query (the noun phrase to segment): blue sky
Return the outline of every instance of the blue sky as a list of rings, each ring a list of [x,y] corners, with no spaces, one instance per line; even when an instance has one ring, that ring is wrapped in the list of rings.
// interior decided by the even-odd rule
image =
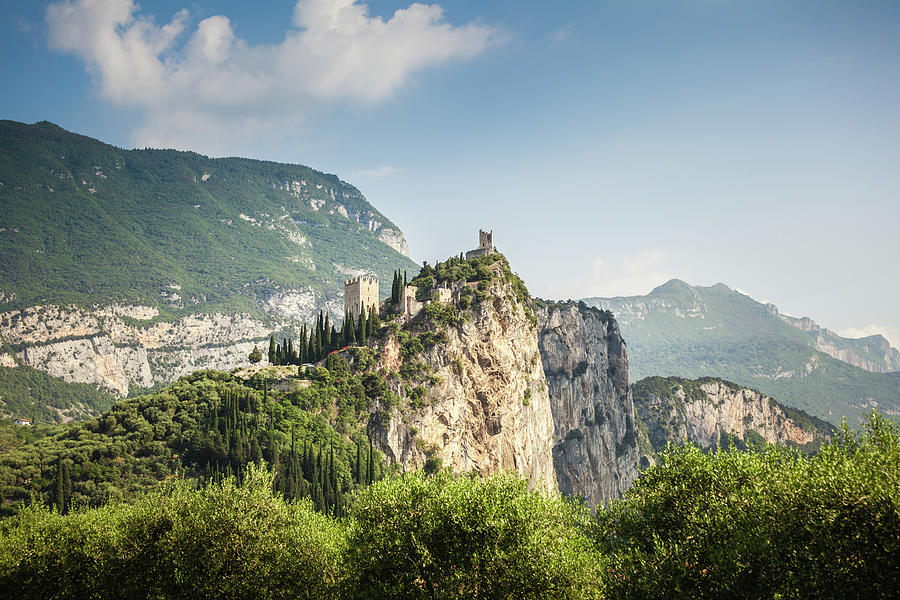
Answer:
[[[720,281],[833,329],[853,333],[884,332],[900,346],[900,279],[895,275],[900,238],[900,3],[871,1],[597,0],[591,2],[455,1],[409,7],[411,3],[308,0],[258,3],[190,1],[75,0],[56,3],[6,0],[0,42],[4,81],[0,117],[29,122],[46,120],[120,146],[175,146],[214,155],[238,155],[306,164],[349,180],[404,230],[414,259],[435,261],[474,245],[478,227],[494,228],[497,244],[536,295],[550,298],[642,294],[673,276],[704,286]]]

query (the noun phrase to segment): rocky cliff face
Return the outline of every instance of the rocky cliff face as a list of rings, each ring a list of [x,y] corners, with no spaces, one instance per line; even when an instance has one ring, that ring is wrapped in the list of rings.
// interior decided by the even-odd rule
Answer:
[[[207,314],[189,315],[172,322],[153,321],[159,310],[150,307],[115,305],[89,310],[71,306],[48,305],[0,313],[0,337],[10,351],[0,353],[0,365],[15,368],[20,364],[32,367],[69,382],[94,384],[120,398],[127,395],[132,387],[150,388],[158,384],[168,383],[187,373],[206,368],[229,370],[245,363],[253,346],[265,344],[269,335],[287,325],[286,321],[265,322],[244,314]],[[311,317],[314,305],[300,315]]]
[[[760,441],[778,445],[814,448],[831,435],[831,427],[823,421],[780,405],[759,392],[716,379],[689,380],[653,377],[634,384],[634,399],[637,412],[647,427],[651,444],[656,451],[662,450],[668,442],[683,443],[686,439],[704,448],[710,448],[725,442],[732,436],[741,442]]]
[[[554,426],[554,441],[553,452],[559,489],[564,494],[581,496],[593,507],[620,496],[637,477],[641,458],[636,439],[636,426],[634,410],[628,379],[628,357],[617,323],[610,313],[574,303],[553,303],[539,309],[537,313],[540,331],[539,342],[544,372],[547,378]]]
[[[495,278],[486,292],[486,298],[467,311],[468,318],[458,326],[444,328],[447,338],[416,358],[430,375],[432,382],[419,408],[412,407],[408,397],[373,423],[375,443],[391,462],[400,463],[404,469],[421,468],[429,457],[437,457],[456,471],[473,471],[484,474],[503,469],[514,471],[530,479],[534,487],[548,491],[556,488],[553,460],[554,427],[550,400],[539,353],[537,328],[527,314],[525,304],[517,299],[507,283]],[[401,344],[394,334],[381,348],[380,365],[390,372],[401,368]],[[401,385],[396,390],[405,396]]]

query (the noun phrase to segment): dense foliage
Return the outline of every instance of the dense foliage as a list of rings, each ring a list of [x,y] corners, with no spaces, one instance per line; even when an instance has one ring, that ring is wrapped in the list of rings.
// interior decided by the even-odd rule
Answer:
[[[351,508],[348,532],[348,574],[352,598],[420,598],[424,599],[479,598],[597,598],[601,564],[585,532],[589,517],[586,512],[558,498],[549,498],[526,489],[526,482],[506,473],[485,479],[474,477],[454,477],[442,471],[433,477],[420,473],[384,480],[364,491]]]
[[[342,519],[317,513],[309,500],[288,501],[276,491],[272,474],[251,465],[239,485],[233,477],[197,488],[188,481],[175,478],[132,502],[78,509],[64,516],[37,503],[0,524],[0,587],[8,597],[239,598],[624,598],[892,598],[900,583],[900,435],[894,425],[873,414],[862,435],[844,429],[840,437],[812,458],[773,446],[740,453],[733,448],[704,453],[693,447],[670,447],[658,465],[647,470],[624,499],[598,511],[595,517],[568,501],[528,491],[526,482],[505,473],[486,478],[446,473],[393,475],[359,491]]]
[[[99,508],[77,511],[64,517],[35,503],[22,513],[14,523],[6,522],[0,539],[0,596],[19,599],[146,598],[293,598],[321,600],[334,596],[346,535],[342,524],[315,511],[309,499],[290,503],[272,492],[272,474],[250,467],[241,486],[232,477],[196,490],[187,480],[173,480],[130,504],[114,502]]]
[[[112,395],[104,391],[98,390],[96,386],[85,383],[69,383],[26,365],[19,365],[15,367],[0,366],[0,393],[3,403],[3,412],[15,418],[27,418],[36,423],[52,423],[58,421],[62,411],[73,412],[83,418],[108,410],[115,400]]]
[[[633,382],[654,375],[670,375],[692,378],[714,375],[763,392],[783,403],[823,419],[838,420],[843,416],[853,425],[874,406],[891,414],[900,409],[900,373],[874,373],[850,365],[818,351],[809,333],[788,323],[763,304],[722,284],[709,287],[691,286],[676,279],[653,290],[648,296],[617,298],[587,298],[588,304],[609,309],[618,316],[619,326],[629,348],[629,373]],[[842,349],[849,349],[877,363],[875,355],[865,353],[863,343],[846,346],[851,341],[829,333],[828,343]]]
[[[333,356],[324,368],[317,368],[308,381],[288,380],[288,392],[272,391],[263,375],[246,382],[227,373],[203,371],[182,378],[164,390],[149,395],[117,402],[104,416],[76,424],[36,427],[2,426],[8,450],[0,455],[0,489],[7,512],[35,499],[65,511],[79,505],[97,506],[110,500],[131,498],[162,480],[179,475],[211,480],[242,472],[248,463],[263,462],[275,471],[275,485],[287,498],[310,497],[319,510],[341,513],[345,495],[381,476],[385,463],[373,449],[364,429],[371,403],[386,392],[371,378],[350,376],[347,360]]]
[[[610,560],[609,597],[614,598],[681,597],[704,598],[884,598],[893,596],[900,587],[900,437],[895,425],[873,414],[861,435],[854,435],[845,427],[837,439],[809,458],[790,450],[769,446],[742,452],[733,447],[706,454],[694,446],[672,447],[662,455],[659,465],[645,471],[623,500],[598,513],[596,535],[599,550]]]

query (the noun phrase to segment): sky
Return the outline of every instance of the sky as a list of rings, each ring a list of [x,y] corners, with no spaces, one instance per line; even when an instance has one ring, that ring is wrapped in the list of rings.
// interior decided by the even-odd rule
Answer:
[[[701,286],[720,282],[849,336],[882,333],[900,347],[900,282],[895,265],[900,254],[900,2],[856,0],[596,0],[581,2],[443,0],[439,3],[333,0],[248,2],[91,0],[1,0],[0,61],[4,82],[0,100],[0,118],[29,122],[44,120],[121,147],[176,147],[214,156],[241,156],[304,164],[350,181],[406,234],[413,260],[434,262],[476,246],[478,228],[493,229],[497,245],[536,296],[552,299],[644,294],[673,276]]]

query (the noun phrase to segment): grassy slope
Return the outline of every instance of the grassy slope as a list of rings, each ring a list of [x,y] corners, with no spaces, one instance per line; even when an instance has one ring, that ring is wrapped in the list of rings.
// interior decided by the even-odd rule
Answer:
[[[832,422],[838,421],[844,416],[854,423],[876,403],[887,414],[896,414],[900,407],[900,373],[877,374],[869,372],[834,359],[812,348],[805,334],[769,313],[765,306],[720,284],[709,288],[695,287],[673,280],[643,297],[601,299],[597,298],[585,299],[588,304],[610,308],[616,316],[628,345],[631,377],[635,381],[651,375],[674,375],[692,378],[707,376],[722,377],[758,390],[782,402]],[[629,307],[653,301],[657,303],[640,318],[628,317]],[[683,313],[693,307],[702,307],[703,316],[679,316],[672,311],[677,307]],[[806,365],[815,367],[807,374]],[[665,308],[661,309],[658,302],[665,302]]]

